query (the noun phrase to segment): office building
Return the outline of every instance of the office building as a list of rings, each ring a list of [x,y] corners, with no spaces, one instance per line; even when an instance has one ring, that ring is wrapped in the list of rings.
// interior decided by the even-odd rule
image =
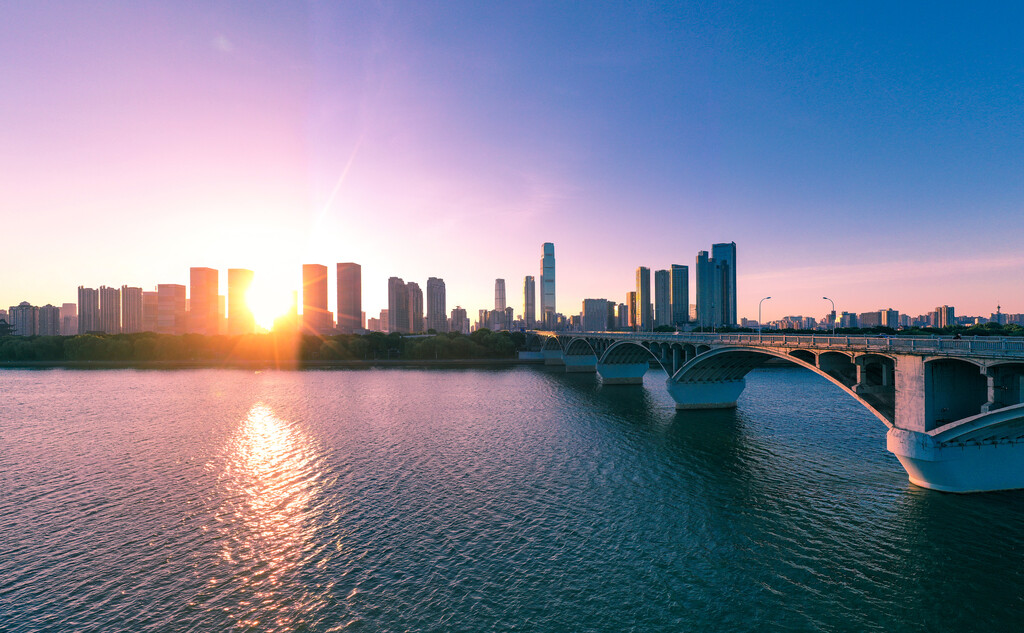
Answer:
[[[191,267],[190,272],[188,331],[206,335],[213,335],[219,332],[218,311],[219,274],[217,270],[204,267]]]
[[[186,286],[179,284],[158,284],[157,289],[157,333],[181,335],[185,333],[187,324],[186,293]]]
[[[636,324],[638,331],[649,331],[653,330],[653,310],[651,300],[651,293],[650,272],[649,268],[641,266],[637,268],[636,275],[636,291],[635,300],[637,305],[636,310],[637,319]]]
[[[495,279],[495,291],[494,310],[500,311],[504,311],[506,307],[506,300],[505,283],[504,279]]]
[[[363,314],[361,302],[361,265],[354,263],[337,263],[337,323],[339,331],[343,333],[352,333],[363,327]]]
[[[688,267],[682,265],[672,264],[670,268],[671,282],[671,295],[670,299],[672,308],[672,325],[679,327],[685,325],[689,320],[689,280]]]
[[[535,280],[533,276],[526,276],[524,280],[524,319],[526,329],[534,329],[536,326],[536,295]]]
[[[121,329],[123,333],[137,333],[143,331],[143,290],[139,287],[121,286]]]
[[[701,327],[735,326],[737,322],[736,313],[736,243],[713,244],[711,257],[706,251],[700,251],[697,256],[697,311],[696,319]]]
[[[712,244],[712,257],[715,261],[717,274],[721,276],[717,281],[721,284],[721,304],[719,317],[723,326],[737,326],[736,263],[736,245],[734,241],[729,243]]]
[[[66,336],[72,336],[78,333],[78,316],[76,303],[63,303],[60,309],[61,329],[60,334]]]
[[[655,272],[654,289],[654,323],[655,327],[672,325],[673,318],[671,300],[671,287],[670,274],[668,270],[659,270]]]
[[[155,291],[144,291],[142,296],[143,308],[143,323],[142,327],[144,332],[156,332],[158,319],[158,293]]]
[[[83,334],[91,332],[98,332],[100,328],[99,299],[99,292],[95,289],[78,286],[78,333]]]
[[[628,318],[628,328],[636,331],[638,322],[636,292],[632,291],[627,294]]]
[[[629,310],[628,305],[624,303],[620,303],[617,307],[616,312],[616,325],[618,330],[629,330]]]
[[[541,288],[540,292],[541,296],[540,317],[543,327],[554,330],[555,324],[556,304],[555,300],[556,294],[556,286],[555,255],[553,243],[544,243],[540,277]]]
[[[408,289],[406,283],[400,277],[390,277],[388,283],[388,332],[409,333],[409,327],[410,323]]]
[[[333,321],[328,310],[328,270],[326,266],[317,264],[303,264],[302,269],[303,286],[302,291],[302,333],[320,335],[328,333],[333,327]]]
[[[247,296],[253,281],[254,273],[247,269],[228,269],[228,297],[227,301],[228,315],[228,332],[232,335],[250,334],[255,332],[255,320],[247,301]]]
[[[409,313],[409,332],[414,333],[421,333],[425,331],[424,324],[424,299],[422,290],[415,281],[407,284],[408,307]]]
[[[604,299],[584,299],[582,303],[581,323],[582,330],[586,332],[598,332],[607,330],[609,312],[608,307],[610,302]]]
[[[446,289],[444,280],[433,277],[427,279],[426,288],[426,298],[427,308],[426,312],[427,330],[431,329],[440,333],[448,331],[448,322],[446,304]]]
[[[42,336],[56,336],[60,334],[61,325],[60,312],[59,308],[50,304],[38,308],[36,334]]]

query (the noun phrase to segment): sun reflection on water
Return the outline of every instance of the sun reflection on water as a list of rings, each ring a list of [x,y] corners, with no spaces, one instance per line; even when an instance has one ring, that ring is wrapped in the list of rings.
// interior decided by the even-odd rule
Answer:
[[[301,570],[316,553],[314,537],[316,508],[314,504],[320,465],[313,442],[299,429],[278,417],[270,406],[258,401],[251,409],[229,441],[227,459],[222,475],[227,494],[221,520],[221,571],[231,571],[227,579],[222,572],[210,580],[210,589],[233,598],[223,606],[239,627],[270,631],[291,630],[309,625],[323,607],[330,593],[330,587],[310,587],[301,582]],[[229,582],[233,587],[213,588],[219,582]]]

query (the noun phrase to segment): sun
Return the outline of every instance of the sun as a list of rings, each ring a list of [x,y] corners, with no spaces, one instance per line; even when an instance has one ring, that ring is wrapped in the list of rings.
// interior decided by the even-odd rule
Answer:
[[[263,330],[270,331],[274,328],[275,321],[281,317],[291,314],[295,309],[295,296],[287,290],[260,283],[254,280],[246,295],[246,302],[253,316],[256,325]]]

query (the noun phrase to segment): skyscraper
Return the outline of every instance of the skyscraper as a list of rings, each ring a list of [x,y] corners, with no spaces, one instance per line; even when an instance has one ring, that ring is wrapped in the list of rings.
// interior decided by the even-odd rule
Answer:
[[[143,290],[139,287],[122,286],[121,291],[121,299],[122,305],[121,315],[122,333],[137,333],[143,331]]]
[[[409,318],[408,331],[412,333],[420,333],[424,331],[424,303],[423,292],[416,282],[408,282],[407,287]]]
[[[541,319],[545,328],[553,329],[555,325],[556,303],[556,277],[554,243],[544,243],[540,277],[541,285]]]
[[[426,318],[427,324],[427,330],[432,329],[439,333],[448,331],[448,325],[446,305],[446,287],[443,279],[431,277],[427,279],[426,288],[426,295],[427,311]]]
[[[532,330],[536,325],[536,297],[535,280],[533,276],[526,276],[524,280],[524,313],[525,327]]]
[[[707,251],[699,251],[696,258],[696,281],[697,285],[696,308],[696,316],[697,324],[702,328],[712,328],[720,324],[716,317],[719,313],[721,301],[721,290],[720,275],[716,270],[716,262],[709,256]]]
[[[736,326],[736,244],[730,243],[713,244],[712,256],[708,257],[707,251],[700,251],[697,256],[697,321],[701,327]]]
[[[678,327],[686,324],[689,320],[689,308],[688,267],[676,264],[672,264],[670,269],[671,279],[671,296],[672,324]]]
[[[403,279],[396,277],[390,277],[388,283],[388,332],[408,333],[410,323],[408,289]]]
[[[158,284],[157,289],[157,333],[181,335],[185,333],[187,313],[186,306],[186,286],[178,284]]]
[[[494,309],[503,312],[506,307],[506,300],[505,283],[504,279],[495,279],[495,294]]]
[[[98,331],[100,327],[99,306],[99,292],[95,289],[78,286],[78,334],[83,334]]]
[[[99,290],[100,308],[100,325],[99,329],[108,334],[119,334],[121,331],[121,300],[119,288],[102,286]]]
[[[637,310],[636,291],[632,291],[627,294],[628,318],[628,327],[631,329],[637,329],[638,318],[637,317]]]
[[[303,284],[302,298],[303,312],[302,318],[304,334],[326,334],[332,327],[331,319],[328,310],[328,288],[327,267],[319,264],[304,264],[302,268]]]
[[[470,329],[470,326],[466,310],[460,306],[456,306],[451,312],[451,318],[450,331],[468,334]]]
[[[636,275],[636,298],[637,330],[642,331],[648,331],[653,330],[653,311],[651,303],[651,295],[650,272],[649,268],[641,266],[637,268]]]
[[[655,272],[654,290],[655,306],[655,326],[666,326],[672,324],[671,290],[670,274],[668,270],[659,270]]]
[[[361,284],[361,267],[358,263],[337,263],[337,315],[338,329],[343,333],[352,333],[362,327]]]
[[[722,303],[720,316],[722,325],[731,326],[737,325],[736,265],[736,245],[734,241],[729,243],[712,244],[712,255],[717,265],[718,273],[720,277]]]
[[[228,330],[230,335],[249,334],[255,332],[255,322],[252,312],[247,303],[247,294],[252,284],[254,273],[247,269],[228,269]]]
[[[190,288],[188,326],[188,331],[208,335],[213,335],[218,333],[219,326],[218,321],[217,300],[219,287],[219,274],[216,269],[201,267],[191,267],[190,272]]]

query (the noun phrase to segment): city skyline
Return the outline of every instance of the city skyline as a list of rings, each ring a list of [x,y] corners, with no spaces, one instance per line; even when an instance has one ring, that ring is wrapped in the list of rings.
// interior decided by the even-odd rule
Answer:
[[[735,240],[745,251],[737,279],[737,317],[753,317],[763,296],[765,317],[823,313],[822,295],[833,297],[841,311],[893,306],[914,315],[948,303],[969,314],[1024,310],[1024,261],[1015,240],[1024,230],[1024,186],[1017,171],[1024,157],[1024,122],[1014,114],[1024,95],[1019,76],[1024,47],[1013,28],[1023,9],[995,4],[964,13],[942,7],[925,12],[862,3],[807,7],[680,6],[530,7],[396,5],[272,6],[257,16],[243,7],[182,6],[91,8],[60,2],[6,6],[0,24],[0,49],[6,89],[0,111],[9,129],[0,163],[5,229],[12,235],[33,235],[48,218],[47,246],[30,239],[9,240],[0,304],[67,302],[77,286],[187,284],[190,266],[251,269],[270,288],[295,288],[293,271],[308,262],[360,261],[367,314],[387,305],[387,278],[445,278],[450,305],[489,306],[493,280],[537,275],[537,242],[558,244],[558,303],[575,307],[588,297],[622,297],[638,265],[663,270],[712,243]]]

